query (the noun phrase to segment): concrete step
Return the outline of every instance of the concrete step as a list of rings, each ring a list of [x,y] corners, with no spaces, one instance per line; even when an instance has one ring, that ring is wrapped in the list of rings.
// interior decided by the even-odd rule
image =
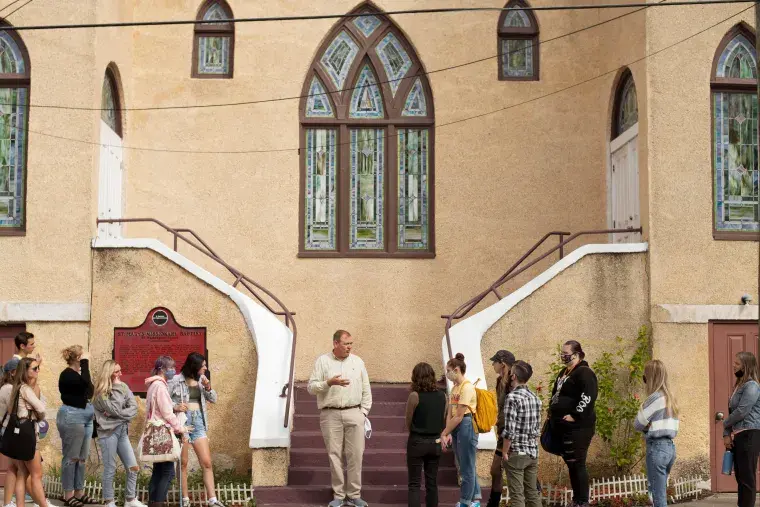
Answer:
[[[410,391],[410,384],[406,383],[396,384],[372,383],[371,387],[373,402],[406,402]],[[295,395],[295,402],[312,400],[316,403],[316,397],[309,394],[306,389],[306,384],[296,384]]]
[[[364,466],[362,473],[364,485],[378,485],[383,486],[403,484],[408,484],[408,474],[407,467],[368,467]],[[313,466],[311,467],[293,467],[289,468],[288,484],[292,486],[323,486],[331,483],[330,468],[326,466]],[[458,481],[455,466],[439,467],[438,480],[439,486],[456,486]]]
[[[373,402],[370,414],[369,414],[371,421],[374,416],[405,416],[406,401],[403,402]],[[316,401],[315,399],[305,400],[307,401],[295,401],[295,414],[312,415],[319,414]]]
[[[370,439],[365,441],[366,449],[406,449],[408,437],[408,433],[376,431],[373,424],[373,431]],[[296,449],[315,448],[323,448],[323,436],[321,431],[304,431],[296,430],[291,435],[291,446]]]
[[[254,494],[258,506],[265,506],[274,504],[307,505],[318,505],[325,506],[334,498],[330,486],[286,486],[284,487],[264,487],[255,489]],[[389,486],[363,486],[362,491],[362,498],[372,507],[383,505],[403,504],[408,501],[408,493],[406,481],[405,483]],[[460,488],[453,486],[439,487],[439,501],[441,505],[453,505],[459,500]],[[490,489],[484,488],[481,495],[487,500]],[[422,490],[424,496],[424,486]]]
[[[369,418],[372,425],[373,433],[373,439],[375,432],[405,432],[405,420],[404,416],[389,416],[375,415],[373,410]],[[296,413],[294,419],[294,432],[311,431],[315,431],[320,433],[321,440],[321,430],[319,420],[319,414],[302,414]]]
[[[363,467],[406,467],[406,448],[394,449],[375,449],[369,448],[364,451]],[[290,467],[314,467],[327,466],[328,460],[325,449],[300,449],[292,448],[290,455]],[[440,466],[445,467],[454,467],[454,457],[452,452],[446,452],[441,457]]]

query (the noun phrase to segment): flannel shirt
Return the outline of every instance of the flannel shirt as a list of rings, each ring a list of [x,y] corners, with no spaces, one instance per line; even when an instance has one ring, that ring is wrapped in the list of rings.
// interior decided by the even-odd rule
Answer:
[[[541,408],[542,404],[539,398],[524,385],[521,385],[512,390],[507,397],[505,404],[504,411],[506,426],[502,434],[503,439],[510,441],[510,453],[526,454],[535,459],[538,459],[538,439],[540,435]]]

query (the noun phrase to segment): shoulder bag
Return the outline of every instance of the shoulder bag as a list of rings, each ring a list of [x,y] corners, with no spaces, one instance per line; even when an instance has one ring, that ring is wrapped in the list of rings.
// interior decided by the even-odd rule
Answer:
[[[138,442],[138,459],[143,462],[149,463],[164,462],[170,462],[179,460],[181,452],[181,447],[179,442],[172,429],[167,426],[165,421],[155,416],[156,395],[155,390],[151,404],[151,412],[147,418],[144,430]]]
[[[20,390],[17,394],[15,405],[15,409],[13,414],[7,413],[2,423],[8,418],[8,423],[0,440],[0,453],[12,459],[23,461],[29,461],[33,459],[36,451],[36,433],[35,422],[29,418],[20,418],[17,416],[21,393]]]

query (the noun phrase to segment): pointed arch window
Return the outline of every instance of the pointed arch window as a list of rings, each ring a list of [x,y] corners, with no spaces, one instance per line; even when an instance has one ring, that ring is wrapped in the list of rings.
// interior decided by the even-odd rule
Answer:
[[[116,76],[114,75],[114,71],[109,65],[106,70],[102,88],[101,107],[101,118],[119,137],[123,137],[122,129],[121,106],[117,84]]]
[[[30,67],[28,53],[23,42],[16,32],[4,31],[0,25],[0,235],[24,235],[26,226],[26,206],[27,156],[30,77]]]
[[[194,30],[194,40],[192,68],[192,78],[233,78],[235,28],[234,23],[222,21],[234,18],[231,8],[224,0],[206,0],[198,11],[197,20],[210,21],[212,23],[196,24]]]
[[[539,29],[537,20],[532,10],[524,10],[529,6],[525,0],[510,0],[506,6],[507,10],[502,11],[497,28],[499,64],[498,73],[500,80],[539,80]]]
[[[714,199],[713,210],[714,218],[713,233],[714,239],[756,240],[759,229],[758,153],[757,57],[754,45],[755,35],[747,25],[741,23],[727,33],[718,48],[713,63],[711,85],[712,96],[713,192]]]
[[[638,105],[636,89],[633,77],[630,70],[626,69],[620,79],[616,95],[613,122],[613,139],[618,137],[635,125],[638,121]]]
[[[434,176],[433,171],[434,117],[432,95],[423,67],[414,50],[397,27],[379,11],[367,4],[352,12],[362,15],[342,19],[333,28],[315,57],[304,84],[301,106],[301,167],[299,257],[434,257]]]

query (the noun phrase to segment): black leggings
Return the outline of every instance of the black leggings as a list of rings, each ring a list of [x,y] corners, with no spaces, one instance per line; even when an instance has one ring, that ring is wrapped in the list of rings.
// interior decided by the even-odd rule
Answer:
[[[754,507],[757,493],[756,477],[758,461],[758,456],[760,453],[760,430],[748,430],[738,433],[734,438],[734,464],[735,476],[738,488],[738,507]]]
[[[573,491],[573,501],[575,505],[583,505],[589,503],[589,477],[586,465],[587,454],[592,439],[594,435],[594,426],[587,428],[578,428],[566,429],[562,434],[563,452],[562,457],[568,468],[571,483]]]

